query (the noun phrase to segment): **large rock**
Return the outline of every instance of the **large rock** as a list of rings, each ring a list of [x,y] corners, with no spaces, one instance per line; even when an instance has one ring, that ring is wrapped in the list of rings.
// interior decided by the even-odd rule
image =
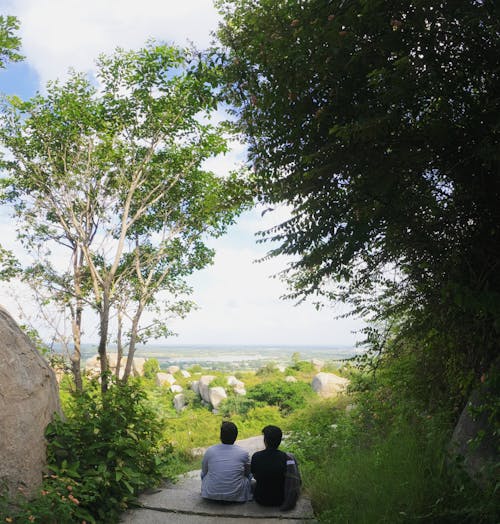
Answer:
[[[313,390],[319,395],[324,398],[332,397],[344,391],[349,383],[349,380],[331,373],[320,372],[313,377],[312,384]]]
[[[173,374],[177,373],[180,369],[179,366],[175,365],[172,365],[167,368],[167,369],[169,373],[173,375]]]
[[[465,470],[474,481],[482,487],[486,487],[498,480],[500,472],[499,449],[499,442],[497,433],[498,419],[494,412],[500,394],[498,377],[500,373],[500,359],[492,366],[488,374],[490,378],[473,391],[466,405],[463,410],[453,433],[450,449],[452,455],[459,455],[463,460],[463,466]]]
[[[54,373],[13,319],[4,309],[0,307],[0,460],[0,486],[5,485],[11,494],[17,493],[17,488],[24,489],[31,494],[41,483],[45,465],[46,451],[45,430],[55,413],[60,411],[58,388]]]
[[[217,409],[222,401],[227,398],[226,390],[222,387],[213,387],[209,389],[208,393],[209,397],[209,401],[211,405],[212,405],[214,409]]]
[[[199,381],[195,381],[191,382],[191,389],[193,390],[196,395],[200,395],[200,390]]]
[[[296,377],[292,376],[293,375],[289,375],[285,377],[285,381],[289,383],[296,383],[297,381]]]
[[[171,386],[170,387],[170,391],[173,393],[180,393],[184,390],[183,389],[180,385],[175,384]]]
[[[184,378],[190,378],[191,376],[190,372],[186,370],[181,370],[181,373]]]
[[[186,406],[186,399],[184,394],[180,393],[176,395],[175,396],[173,400],[175,410],[178,412],[182,411]]]
[[[210,402],[209,391],[209,384],[217,377],[210,375],[205,375],[200,377],[199,381],[199,392],[202,399],[206,402]]]
[[[174,378],[172,374],[162,372],[158,372],[156,375],[156,385],[158,386],[162,386],[166,384],[169,386],[173,385],[176,381],[175,376]]]
[[[133,360],[133,372],[134,376],[143,376],[144,374],[144,367],[146,360],[145,358],[141,357],[134,357]]]

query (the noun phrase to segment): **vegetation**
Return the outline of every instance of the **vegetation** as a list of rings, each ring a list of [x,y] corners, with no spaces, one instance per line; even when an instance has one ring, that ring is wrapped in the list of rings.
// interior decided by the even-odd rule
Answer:
[[[224,18],[217,35],[223,47],[208,57],[225,67],[227,97],[234,108],[238,129],[248,140],[249,158],[263,202],[271,207],[280,202],[291,207],[291,218],[262,235],[280,243],[269,255],[292,255],[292,262],[284,274],[291,287],[290,296],[298,300],[310,296],[349,301],[356,311],[374,319],[367,336],[370,349],[415,354],[429,384],[429,402],[453,402],[457,407],[499,353],[500,280],[497,269],[500,256],[498,202],[500,194],[498,131],[500,79],[497,59],[500,49],[499,3],[492,2],[436,2],[429,1],[380,3],[374,0],[289,2],[222,0],[217,3]]]
[[[54,326],[60,342],[72,347],[72,365],[77,389],[81,390],[80,354],[83,312],[89,309],[98,315],[100,361],[103,374],[107,371],[106,348],[112,331],[116,336],[120,366],[121,354],[128,353],[128,359],[124,367],[124,381],[129,377],[136,343],[169,334],[168,321],[171,315],[185,316],[194,305],[186,297],[191,291],[184,278],[212,262],[214,252],[205,245],[207,237],[221,235],[249,197],[245,182],[235,175],[219,177],[203,168],[204,161],[228,150],[223,130],[200,121],[216,109],[217,103],[212,87],[214,72],[208,69],[195,72],[187,71],[188,56],[177,48],[152,44],[136,52],[119,50],[112,56],[102,56],[98,63],[99,90],[83,74],[73,73],[65,83],[49,82],[46,95],[39,94],[24,102],[13,96],[4,106],[0,138],[12,157],[1,165],[8,177],[4,182],[6,196],[15,206],[19,226],[18,237],[36,260],[23,271],[24,279],[36,289],[42,308],[48,305],[68,319],[71,335]],[[110,323],[114,316],[117,322],[113,330]],[[101,386],[106,389],[105,374]]]
[[[19,23],[16,17],[8,15],[6,16],[0,14],[0,69],[4,69],[9,61],[13,62],[22,60],[24,58],[19,53],[19,49],[21,45],[21,40],[16,34],[16,32],[19,28]]]

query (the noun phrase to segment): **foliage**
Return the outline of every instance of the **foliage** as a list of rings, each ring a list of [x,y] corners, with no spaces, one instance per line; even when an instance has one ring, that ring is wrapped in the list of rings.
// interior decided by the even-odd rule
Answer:
[[[25,279],[38,290],[43,290],[42,304],[55,304],[62,314],[70,315],[74,346],[73,365],[78,387],[79,352],[83,310],[90,308],[98,315],[102,372],[107,369],[106,348],[113,327],[110,322],[116,312],[115,332],[119,355],[128,353],[124,379],[130,374],[136,344],[152,338],[169,335],[168,321],[171,316],[185,316],[194,306],[186,297],[191,291],[185,278],[213,261],[214,252],[206,244],[207,238],[220,236],[251,197],[248,185],[235,172],[222,178],[204,168],[205,161],[227,151],[226,131],[207,122],[218,103],[212,89],[214,69],[190,71],[187,64],[191,57],[180,49],[151,43],[138,51],[117,50],[113,56],[100,56],[97,72],[99,90],[86,75],[72,72],[67,82],[49,82],[46,94],[38,94],[26,102],[12,96],[4,106],[0,136],[13,159],[2,163],[8,178],[7,196],[14,204],[20,224],[18,236],[28,250],[39,258],[35,264],[25,269]],[[151,323],[144,323],[145,311],[157,316]],[[60,265],[61,256],[66,256],[67,264]]]
[[[277,406],[284,413],[288,413],[297,409],[305,406],[307,399],[313,396],[311,388],[308,384],[301,382],[290,383],[283,380],[262,382],[248,389],[247,394],[247,398],[262,403],[272,406]]]
[[[420,521],[442,523],[494,523],[497,518],[494,489],[480,490],[448,456],[446,451],[453,427],[449,411],[428,411],[425,394],[420,396],[401,386],[414,378],[413,362],[408,362],[405,369],[400,361],[382,364],[376,376],[366,376],[362,382],[363,390],[354,392],[354,398],[343,398],[315,403],[288,418],[293,441],[288,444],[300,462],[307,489],[312,497],[320,522],[354,522],[359,523]]]
[[[155,358],[149,358],[144,364],[143,372],[145,377],[149,379],[153,379],[157,376],[156,375],[160,370],[159,361]]]
[[[500,257],[498,202],[500,195],[499,158],[499,100],[500,6],[498,2],[430,1],[380,3],[374,0],[292,2],[221,0],[217,3],[224,19],[217,33],[223,48],[207,59],[222,62],[226,77],[226,95],[235,108],[238,129],[248,138],[249,156],[263,200],[271,207],[282,202],[292,207],[291,218],[263,235],[281,243],[269,255],[293,255],[293,261],[285,273],[294,299],[316,294],[350,301],[358,313],[370,314],[380,324],[367,333],[369,346],[383,351],[388,331],[403,345],[409,338],[422,366],[431,355],[433,378],[442,370],[450,378],[460,368],[459,385],[441,381],[429,390],[429,402],[446,387],[457,401],[487,369],[500,348],[500,278],[497,270]]]
[[[291,366],[286,369],[285,373],[288,374],[292,374],[292,375],[296,372],[307,374],[313,373],[315,370],[313,363],[309,361],[297,360]]]
[[[116,522],[119,514],[134,500],[139,491],[160,481],[168,471],[168,461],[172,450],[170,446],[162,444],[161,427],[158,420],[145,401],[145,392],[135,385],[113,384],[104,397],[100,395],[98,383],[94,381],[85,392],[74,396],[65,420],[57,420],[50,425],[47,431],[49,467],[57,479],[71,479],[73,483],[72,493],[79,501],[79,507],[92,514],[98,522]]]
[[[12,61],[13,62],[22,60],[23,57],[18,51],[21,45],[21,39],[15,34],[19,28],[19,23],[16,17],[7,15],[8,16],[0,15],[0,69],[5,68],[8,61]]]
[[[240,415],[247,415],[250,409],[255,408],[256,404],[256,401],[245,396],[239,395],[232,395],[222,401],[218,409],[219,413],[225,418],[229,418],[237,414]]]

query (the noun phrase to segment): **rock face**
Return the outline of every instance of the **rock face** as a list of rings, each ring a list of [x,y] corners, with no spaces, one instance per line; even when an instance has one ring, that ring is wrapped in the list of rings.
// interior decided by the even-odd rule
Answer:
[[[185,407],[186,406],[186,402],[185,395],[181,393],[180,393],[176,395],[175,396],[173,400],[175,410],[178,412],[182,411]]]
[[[171,385],[175,383],[176,381],[175,377],[174,376],[168,373],[160,372],[156,374],[156,383],[159,387],[165,384]]]
[[[344,391],[349,383],[349,380],[338,376],[332,373],[328,373],[320,372],[313,378],[312,385],[313,390],[318,393],[321,397],[326,398],[334,396]]]
[[[224,388],[222,387],[212,387],[214,388],[209,388],[209,392],[208,393],[209,397],[209,401],[215,410],[216,409],[217,409],[222,401],[223,400],[227,398],[227,396]]]
[[[217,377],[210,375],[205,375],[200,377],[199,381],[199,393],[202,399],[206,402],[210,402],[209,391],[209,384]]]
[[[28,492],[32,492],[41,484],[45,461],[46,445],[44,435],[46,427],[53,417],[54,413],[60,411],[57,381],[53,372],[12,318],[4,309],[0,307],[0,413],[1,417],[0,430],[0,485],[5,483],[10,493],[14,494],[18,487],[24,487]]]
[[[495,433],[494,415],[492,410],[499,395],[498,386],[494,387],[495,381],[482,383],[471,395],[461,415],[453,433],[450,450],[453,454],[462,457],[464,469],[477,484],[485,487],[490,484],[494,485],[500,471],[498,445],[498,437]],[[500,372],[500,358],[490,371],[498,376]]]

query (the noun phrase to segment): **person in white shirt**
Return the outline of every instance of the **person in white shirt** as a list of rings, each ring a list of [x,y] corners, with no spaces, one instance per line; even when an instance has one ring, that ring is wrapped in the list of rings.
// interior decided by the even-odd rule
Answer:
[[[235,424],[231,422],[222,422],[220,434],[221,443],[208,448],[203,457],[201,475],[202,482],[201,487],[201,496],[206,499],[233,502],[245,502],[252,499],[250,465],[249,453],[242,448],[234,444],[237,438],[238,430]]]

